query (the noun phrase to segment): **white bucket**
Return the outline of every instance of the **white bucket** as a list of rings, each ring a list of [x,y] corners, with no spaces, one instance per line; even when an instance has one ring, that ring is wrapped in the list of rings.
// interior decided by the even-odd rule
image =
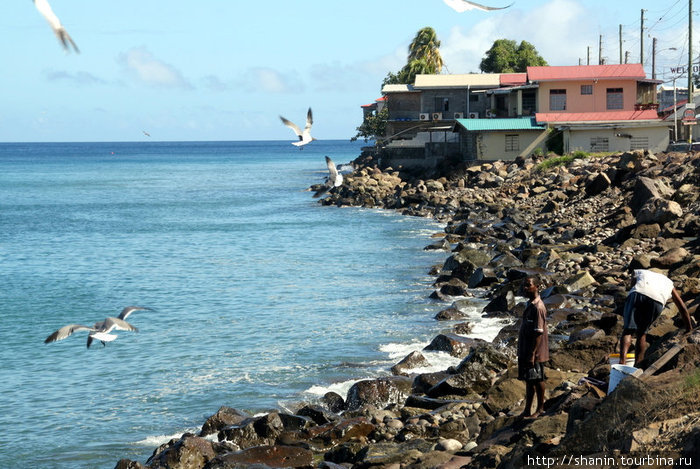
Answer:
[[[626,356],[625,365],[630,366],[634,366],[635,360],[635,354],[633,353],[627,353]],[[610,365],[614,365],[619,364],[619,353],[614,353],[609,355],[609,363]]]
[[[633,373],[638,369],[633,366],[615,364],[611,366],[611,370],[609,379],[608,394],[612,392],[623,378]]]

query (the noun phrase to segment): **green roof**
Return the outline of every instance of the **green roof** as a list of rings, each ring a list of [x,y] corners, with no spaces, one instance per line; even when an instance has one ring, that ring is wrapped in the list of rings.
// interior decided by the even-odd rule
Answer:
[[[538,125],[534,117],[524,117],[522,118],[501,118],[469,119],[456,119],[456,123],[453,130],[457,130],[458,125],[469,131],[500,131],[523,130],[542,130],[545,125]]]

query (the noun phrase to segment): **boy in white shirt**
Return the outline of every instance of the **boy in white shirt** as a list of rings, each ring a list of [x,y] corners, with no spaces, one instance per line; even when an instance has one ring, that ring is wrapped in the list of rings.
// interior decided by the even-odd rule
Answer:
[[[636,332],[635,357],[635,367],[643,360],[647,348],[646,335],[651,325],[658,317],[670,298],[675,303],[689,333],[692,329],[691,319],[687,308],[671,280],[662,274],[648,270],[640,269],[634,271],[635,283],[628,295],[624,307],[624,319],[622,336],[620,340],[620,364],[624,364],[626,355],[630,345],[632,332]]]

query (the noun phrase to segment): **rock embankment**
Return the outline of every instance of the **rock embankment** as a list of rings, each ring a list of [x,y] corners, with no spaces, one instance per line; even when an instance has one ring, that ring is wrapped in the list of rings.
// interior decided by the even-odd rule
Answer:
[[[462,359],[459,365],[437,373],[417,374],[410,371],[425,364],[425,357],[417,350],[392,367],[393,376],[357,382],[345,397],[332,393],[291,413],[278,411],[255,417],[225,406],[207,420],[199,434],[186,434],[158,448],[145,464],[122,459],[116,469],[218,469],[243,467],[392,468],[520,468],[541,457],[560,458],[573,454],[596,459],[596,467],[624,467],[620,458],[629,454],[693,458],[700,454],[700,332],[683,335],[674,305],[666,309],[649,333],[650,347],[643,367],[649,366],[676,342],[686,344],[680,353],[649,379],[626,378],[608,396],[609,354],[616,351],[621,328],[621,309],[629,284],[628,266],[659,269],[669,276],[694,314],[700,299],[700,155],[631,153],[575,160],[566,165],[540,170],[535,161],[498,162],[463,168],[447,177],[423,179],[364,164],[345,178],[345,185],[332,191],[323,204],[392,208],[409,215],[432,216],[447,222],[447,228],[428,249],[445,249],[446,261],[432,270],[436,277],[432,298],[450,305],[436,316],[453,331],[438,335],[426,349],[444,351]],[[546,413],[536,420],[519,420],[516,416],[523,410],[524,386],[518,379],[514,349],[522,303],[516,303],[523,278],[536,274],[544,285],[541,293],[549,312],[551,360],[547,368]],[[472,325],[465,321],[463,297],[471,295],[475,288],[487,291],[490,301],[482,314],[503,319],[504,327],[492,343],[469,336]]]

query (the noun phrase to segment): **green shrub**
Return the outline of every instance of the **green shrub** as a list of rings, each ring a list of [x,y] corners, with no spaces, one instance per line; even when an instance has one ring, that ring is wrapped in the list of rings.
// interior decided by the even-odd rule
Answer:
[[[551,157],[538,164],[535,168],[538,171],[543,171],[552,167],[567,165],[571,162],[576,159],[584,159],[589,157],[589,154],[583,151],[578,150],[571,153],[563,156],[559,156]]]

